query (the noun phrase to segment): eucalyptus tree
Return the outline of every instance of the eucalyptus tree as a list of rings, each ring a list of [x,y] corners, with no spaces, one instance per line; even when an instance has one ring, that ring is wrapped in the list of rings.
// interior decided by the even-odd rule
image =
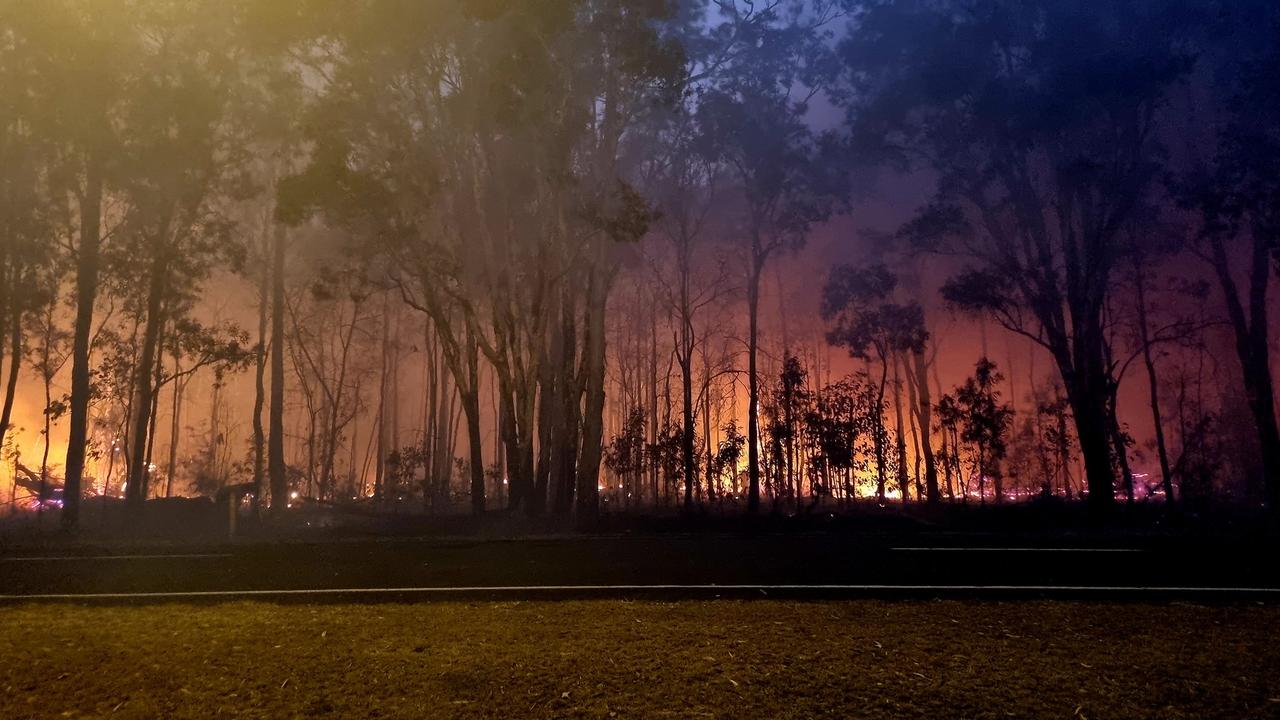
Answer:
[[[846,189],[844,173],[830,138],[815,131],[809,119],[810,101],[821,95],[830,78],[829,37],[825,29],[836,14],[833,2],[772,2],[761,4],[734,1],[717,3],[724,24],[719,34],[743,37],[706,89],[697,113],[705,154],[724,166],[737,197],[737,227],[747,247],[744,283],[748,315],[748,434],[749,512],[758,511],[760,490],[760,445],[759,308],[763,274],[770,261],[785,250],[802,245],[813,227],[827,219]]]
[[[120,216],[104,206],[122,148],[118,118],[135,100],[132,90],[145,49],[135,25],[142,3],[128,0],[108,6],[81,0],[53,0],[8,7],[4,48],[10,59],[26,58],[19,62],[4,62],[6,68],[23,68],[7,98],[25,100],[30,111],[30,127],[42,134],[49,147],[49,204],[65,209],[72,230],[66,244],[75,272],[69,434],[62,524],[69,529],[76,526],[80,509],[92,389],[91,345],[103,247]]]
[[[53,427],[67,411],[66,396],[54,396],[54,382],[70,359],[71,333],[64,325],[61,309],[62,293],[66,279],[61,257],[54,255],[46,265],[37,282],[50,290],[39,301],[36,308],[27,317],[25,331],[31,340],[27,347],[28,362],[41,380],[43,395],[42,420],[42,449],[39,473],[41,485],[41,497],[45,496],[50,477],[50,455]]]
[[[1280,510],[1280,428],[1275,411],[1275,385],[1271,363],[1271,322],[1269,293],[1280,257],[1280,184],[1275,169],[1280,159],[1280,135],[1275,120],[1280,110],[1280,13],[1270,9],[1262,13],[1246,13],[1242,19],[1257,28],[1246,36],[1261,42],[1262,51],[1244,52],[1226,66],[1231,76],[1221,79],[1229,92],[1226,117],[1220,126],[1213,158],[1183,185],[1185,202],[1200,213],[1201,221],[1194,250],[1208,262],[1222,298],[1240,366],[1245,395],[1257,435],[1263,470],[1262,491],[1272,511]]]
[[[675,354],[681,380],[681,451],[685,484],[685,507],[691,508],[696,458],[694,360],[706,338],[697,329],[704,313],[717,307],[732,290],[723,246],[717,247],[711,243],[718,228],[716,214],[720,199],[719,188],[723,171],[718,162],[698,152],[692,107],[661,116],[662,127],[644,140],[653,158],[642,171],[641,187],[654,202],[657,213],[652,232],[663,243],[656,251],[645,251],[660,300],[675,324]]]
[[[864,267],[841,265],[831,271],[823,291],[822,316],[829,326],[827,337],[830,344],[844,348],[852,357],[877,362],[880,370],[872,416],[875,425],[873,429],[877,484],[877,500],[884,501],[886,473],[889,464],[886,447],[887,432],[885,427],[884,410],[890,364],[895,365],[901,354],[922,352],[928,338],[922,308],[915,302],[899,303],[893,297],[899,280],[886,266],[877,264]],[[898,456],[897,461],[900,489],[905,503],[909,492],[905,466],[905,446],[901,431],[901,409],[899,404]]]
[[[1108,396],[1114,379],[1109,375],[1105,309],[1114,271],[1124,255],[1123,229],[1138,208],[1156,192],[1162,168],[1162,111],[1171,92],[1195,67],[1188,35],[1198,27],[1195,3],[1128,0],[1101,5],[1086,0],[982,1],[889,0],[860,4],[841,47],[850,87],[848,113],[852,144],[862,157],[929,171],[938,177],[937,193],[916,221],[926,248],[961,257],[964,266],[946,287],[946,297],[961,307],[986,314],[1006,328],[1044,347],[1056,363],[1072,407],[1094,508],[1105,509],[1114,503]]]
[[[0,83],[11,89],[0,98],[0,281],[0,363],[7,362],[0,419],[0,446],[8,433],[24,351],[34,348],[27,337],[29,328],[40,335],[39,347],[50,348],[49,337],[58,335],[56,326],[47,333],[38,332],[40,320],[52,318],[59,300],[62,258],[59,240],[66,236],[67,214],[58,197],[58,179],[55,168],[56,148],[46,131],[47,109],[41,106],[34,86],[41,60],[33,38],[10,32],[0,36]]]
[[[311,168],[286,187],[304,213],[309,205],[375,243],[388,269],[385,278],[433,320],[462,399],[472,453],[473,510],[484,510],[484,464],[480,459],[478,358],[481,354],[496,370],[511,503],[539,511],[546,488],[535,488],[534,445],[536,413],[551,327],[557,325],[560,365],[578,364],[555,385],[566,408],[583,404],[577,472],[576,491],[582,512],[592,515],[602,442],[605,306],[616,268],[612,244],[637,239],[647,227],[648,207],[622,176],[617,150],[632,113],[666,82],[665,48],[654,26],[664,9],[604,1],[564,0],[538,5],[478,6],[453,0],[414,4],[367,0],[339,11],[347,21],[329,31],[337,49],[318,107]]]
[[[224,213],[226,198],[236,192],[238,148],[230,144],[228,114],[239,72],[233,41],[234,7],[221,2],[151,5],[136,19],[135,31],[146,37],[142,75],[132,88],[136,100],[118,116],[123,147],[118,162],[118,195],[127,212],[118,234],[122,246],[111,279],[118,291],[132,295],[130,305],[142,328],[135,381],[127,499],[136,507],[146,498],[151,411],[156,399],[158,358],[165,329],[200,293],[201,285],[221,262],[234,262],[238,246]]]

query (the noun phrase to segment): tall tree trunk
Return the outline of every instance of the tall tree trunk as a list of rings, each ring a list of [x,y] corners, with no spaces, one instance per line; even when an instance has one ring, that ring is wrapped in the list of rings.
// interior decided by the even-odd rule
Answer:
[[[1105,513],[1115,506],[1112,452],[1109,412],[1107,405],[1109,377],[1100,360],[1088,356],[1080,362],[1067,366],[1062,372],[1068,400],[1071,407],[1081,454],[1084,463],[1089,506],[1096,513]],[[1076,346],[1082,345],[1084,341],[1077,340]]]
[[[649,376],[648,391],[648,432],[650,448],[656,446],[658,442],[659,427],[658,414],[658,348],[656,306],[656,302],[651,309],[650,318],[650,343],[648,363]],[[648,475],[655,508],[658,504],[659,493],[658,489],[659,471],[658,464],[651,459],[648,464]]]
[[[270,373],[271,377],[268,448],[268,472],[271,497],[270,509],[273,515],[280,517],[288,506],[288,484],[284,453],[284,396],[285,370],[284,366],[285,328],[285,227],[277,223],[273,237],[271,272],[271,338]]]
[[[576,490],[577,464],[579,445],[579,426],[583,388],[576,369],[578,359],[577,344],[576,301],[570,290],[565,289],[561,309],[560,351],[559,364],[555,370],[560,376],[557,382],[560,393],[561,409],[557,434],[551,449],[551,460],[553,477],[556,487],[553,509],[557,515],[566,516],[572,512]]]
[[[64,505],[61,519],[64,529],[73,530],[78,525],[88,434],[88,417],[91,386],[90,348],[94,310],[98,289],[101,242],[101,219],[103,188],[101,164],[94,156],[87,161],[85,190],[80,199],[80,226],[76,281],[76,316],[74,328],[68,445],[65,469]]]
[[[932,445],[932,404],[928,380],[928,364],[923,352],[913,353],[915,373],[915,383],[918,396],[917,417],[921,435],[921,448],[924,464],[926,500],[928,504],[934,505],[940,501],[940,496],[935,456]]]
[[[146,498],[146,451],[150,411],[154,398],[155,388],[152,378],[160,330],[162,325],[163,299],[166,292],[167,265],[161,258],[157,258],[151,270],[146,309],[146,318],[140,358],[136,367],[135,398],[133,405],[133,427],[131,432],[130,457],[126,495],[126,503],[136,510],[141,508]]]
[[[181,372],[181,357],[176,345],[173,352],[174,370],[172,409],[168,458],[166,469],[166,479],[165,498],[172,497],[174,475],[176,471],[178,445],[179,441],[183,391],[185,384],[184,380],[180,378]]]
[[[466,382],[455,382],[461,398],[468,431],[468,442],[470,458],[470,489],[472,514],[477,517],[482,516],[486,509],[486,499],[479,404],[479,366],[478,349],[474,338],[469,335],[465,349],[465,361]]]
[[[52,417],[51,413],[52,397],[51,347],[53,340],[53,328],[55,303],[49,303],[46,308],[46,314],[44,320],[44,335],[42,352],[40,361],[44,395],[43,432],[43,445],[40,474],[40,497],[39,512],[43,516],[44,502],[48,492],[48,462],[50,454],[51,444]]]
[[[1112,383],[1111,392],[1108,402],[1108,413],[1110,425],[1110,431],[1116,460],[1121,473],[1121,482],[1126,498],[1126,504],[1132,506],[1135,502],[1135,485],[1133,473],[1128,460],[1128,439],[1119,423],[1117,405],[1118,407],[1118,384]]]
[[[559,386],[561,360],[560,355],[562,344],[559,340],[561,324],[554,320],[550,326],[550,337],[545,350],[539,360],[539,397],[537,430],[538,436],[534,491],[535,501],[539,503],[539,514],[543,513],[551,489],[552,465],[552,448],[558,440],[559,417],[562,407],[561,394],[565,390]],[[553,507],[555,500],[551,499]]]
[[[752,264],[747,291],[748,299],[749,326],[748,341],[748,473],[749,488],[748,493],[748,512],[753,514],[758,513],[760,504],[760,462],[759,451],[760,433],[759,420],[758,333],[760,284],[763,267],[763,258],[759,246],[760,242],[758,236],[753,235]]]
[[[1232,273],[1224,241],[1219,237],[1212,238],[1212,263],[1222,289],[1235,339],[1237,355],[1241,365],[1246,399],[1255,423],[1264,474],[1263,491],[1272,513],[1280,513],[1280,434],[1275,411],[1274,386],[1270,363],[1268,300],[1271,252],[1266,239],[1255,233],[1250,253],[1248,300],[1247,307],[1242,301]]]
[[[1135,275],[1138,305],[1138,318],[1144,363],[1147,375],[1157,452],[1161,470],[1161,480],[1165,495],[1165,503],[1171,505],[1175,501],[1171,470],[1159,398],[1159,385],[1148,320],[1144,275],[1139,268]]]
[[[431,395],[434,401],[432,425],[433,429],[432,466],[431,471],[433,504],[438,511],[448,511],[450,503],[450,479],[453,451],[450,432],[451,406],[453,391],[450,385],[449,373],[440,372],[437,377],[438,381]],[[465,360],[464,372],[470,373],[470,360]],[[460,392],[467,383],[455,383]]]
[[[12,302],[13,308],[10,314],[9,343],[10,360],[4,393],[3,408],[0,412],[0,447],[2,447],[12,418],[12,412],[16,396],[16,391],[22,363],[22,353],[23,337],[21,319],[21,312],[16,298]]]
[[[265,434],[262,416],[266,398],[265,382],[267,358],[267,337],[269,321],[270,286],[271,262],[263,262],[259,287],[258,342],[256,355],[255,378],[255,395],[252,420],[253,440],[253,504],[254,514],[258,515],[261,510],[266,459]]]
[[[898,481],[903,505],[910,503],[910,482],[907,462],[906,441],[904,427],[904,414],[901,396],[902,382],[899,367],[902,357],[900,353],[895,353],[892,360],[894,375],[893,399],[894,403],[896,443],[898,472]]]
[[[702,400],[702,416],[704,439],[704,475],[708,490],[709,500],[714,501],[722,497],[715,466],[714,458],[710,395],[712,379],[707,352],[707,345],[705,341],[702,346],[703,375]]]
[[[606,352],[605,319],[609,285],[609,269],[603,266],[607,263],[603,249],[598,254],[589,278],[586,308],[586,322],[583,363],[585,402],[583,417],[582,443],[579,456],[576,499],[577,519],[580,525],[589,526],[593,524],[599,513],[599,480],[603,446],[603,415],[605,400],[605,372]]]
[[[383,294],[381,358],[381,372],[380,376],[376,427],[375,494],[380,493],[386,482],[386,459],[390,449],[388,439],[387,418],[387,401],[390,367],[389,349],[390,341],[390,326],[389,295]],[[356,494],[363,497],[365,479],[363,474],[360,479],[360,492]]]
[[[876,462],[876,499],[879,504],[884,504],[886,497],[887,471],[887,455],[885,445],[887,432],[884,417],[884,410],[888,371],[888,365],[891,359],[886,355],[881,355],[881,371],[879,383],[877,387],[876,406],[873,410],[873,430],[874,434],[873,443]]]
[[[692,351],[691,344],[686,338],[679,362],[680,364],[682,387],[682,415],[681,450],[684,479],[684,507],[687,512],[693,508],[693,489],[696,476],[694,450],[694,421],[692,385]]]

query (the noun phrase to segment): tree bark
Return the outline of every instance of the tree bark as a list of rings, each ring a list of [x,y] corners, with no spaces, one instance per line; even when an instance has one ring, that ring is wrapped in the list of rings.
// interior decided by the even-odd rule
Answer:
[[[905,505],[910,503],[910,482],[907,462],[906,441],[904,427],[904,414],[901,397],[902,391],[902,383],[899,364],[905,362],[900,353],[894,353],[893,359],[894,381],[893,379],[894,389],[893,398],[894,402],[898,479],[902,503]]]
[[[931,506],[939,503],[941,498],[939,488],[936,460],[932,445],[932,404],[928,380],[928,364],[923,352],[915,352],[913,356],[918,404],[917,417],[921,435],[920,439],[924,465],[926,500]]]
[[[88,416],[91,387],[90,349],[94,309],[98,289],[101,242],[101,221],[103,180],[100,162],[92,155],[87,162],[85,191],[80,198],[80,244],[78,250],[76,281],[76,316],[74,328],[68,445],[65,469],[64,505],[60,521],[65,530],[74,530],[78,525],[88,434]]]
[[[3,408],[0,412],[0,447],[2,447],[12,418],[12,412],[16,396],[16,392],[22,361],[23,336],[21,322],[21,312],[15,299],[11,314],[9,334],[9,351],[11,358],[8,370],[8,376],[6,381]]]
[[[760,281],[763,268],[763,259],[758,236],[753,234],[753,243],[750,274],[747,291],[749,316],[748,353],[748,381],[749,389],[748,416],[748,513],[755,514],[759,512],[760,500],[760,460],[759,453],[760,431],[759,423],[758,332]]]
[[[285,336],[285,227],[277,223],[273,238],[271,270],[271,336],[270,373],[271,377],[268,448],[268,473],[271,496],[270,509],[273,516],[281,517],[288,506],[288,482],[284,454],[284,405],[285,377],[284,358]]]
[[[606,353],[605,320],[609,280],[603,250],[591,270],[586,305],[586,322],[583,364],[585,403],[582,437],[578,466],[576,509],[578,523],[583,526],[593,525],[599,513],[599,478],[603,447],[603,415],[605,400],[605,357]]]
[[[267,337],[269,322],[270,284],[271,262],[263,262],[259,286],[258,343],[256,355],[255,380],[255,395],[252,420],[253,440],[253,504],[255,516],[260,513],[264,482],[265,466],[266,441],[262,415],[265,406],[266,392],[265,382],[267,354]]]
[[[170,430],[170,439],[166,473],[166,481],[165,498],[172,497],[174,475],[176,471],[178,442],[179,442],[182,403],[185,381],[179,377],[181,373],[181,356],[175,347],[173,355],[175,377],[173,381],[172,410]]]
[[[130,459],[126,495],[126,503],[135,510],[140,509],[145,501],[147,476],[146,453],[150,415],[156,389],[152,380],[160,330],[163,323],[163,301],[166,290],[167,264],[162,257],[156,257],[151,268],[146,309],[146,318],[141,353],[136,370],[135,392],[136,396],[133,406],[133,427],[131,432]]]

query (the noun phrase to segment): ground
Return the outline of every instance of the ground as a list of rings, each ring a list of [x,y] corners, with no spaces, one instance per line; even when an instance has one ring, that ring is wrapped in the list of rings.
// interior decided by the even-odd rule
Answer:
[[[1280,606],[1242,603],[1211,605],[1126,603],[861,600],[798,602],[761,599],[665,602],[609,600],[533,602],[450,602],[411,604],[275,604],[269,603],[117,605],[19,604],[0,611],[0,717],[249,718],[613,718],[1122,718],[1280,718]]]

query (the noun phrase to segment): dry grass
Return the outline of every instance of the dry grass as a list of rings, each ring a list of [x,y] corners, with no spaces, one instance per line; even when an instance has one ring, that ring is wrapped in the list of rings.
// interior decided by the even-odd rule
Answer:
[[[680,603],[585,601],[371,605],[177,604],[132,607],[22,606],[0,609],[0,718],[91,717],[148,718],[252,717],[257,718],[547,718],[1120,718],[1278,718],[1280,709],[1280,607],[1062,603],[717,601]]]

